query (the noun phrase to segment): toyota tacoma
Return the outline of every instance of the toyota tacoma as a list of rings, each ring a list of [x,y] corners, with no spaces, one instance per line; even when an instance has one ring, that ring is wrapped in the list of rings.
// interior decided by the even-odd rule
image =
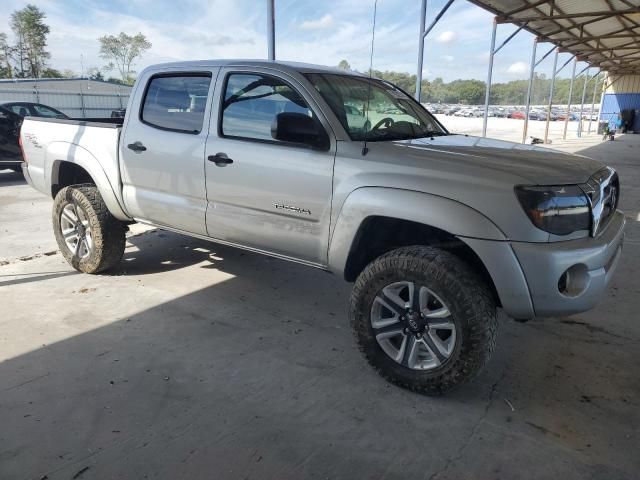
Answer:
[[[620,195],[619,178],[613,169],[588,158],[533,146],[451,133],[406,92],[388,82],[338,69],[282,62],[229,60],[169,63],[145,68],[135,83],[124,117],[90,121],[26,117],[21,130],[25,177],[33,187],[53,198],[53,229],[62,254],[76,270],[95,274],[116,267],[124,254],[126,225],[137,222],[326,270],[354,284],[348,313],[359,347],[371,365],[387,380],[425,394],[441,394],[475,376],[487,362],[497,341],[497,308],[516,320],[573,314],[593,308],[605,292],[621,253],[626,219],[617,208]]]

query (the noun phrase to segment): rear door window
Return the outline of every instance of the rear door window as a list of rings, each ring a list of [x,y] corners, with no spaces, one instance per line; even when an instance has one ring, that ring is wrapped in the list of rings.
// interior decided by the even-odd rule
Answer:
[[[206,73],[190,74],[163,75],[154,77],[148,83],[141,112],[141,121],[151,126],[162,129],[195,134],[199,133],[202,129],[211,79],[211,75]]]

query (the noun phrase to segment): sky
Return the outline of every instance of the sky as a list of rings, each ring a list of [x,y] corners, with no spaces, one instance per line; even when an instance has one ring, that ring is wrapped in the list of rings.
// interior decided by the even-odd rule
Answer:
[[[30,0],[44,11],[51,32],[48,38],[48,48],[51,54],[50,66],[59,70],[71,70],[78,73],[92,67],[102,67],[109,62],[100,58],[98,37],[123,32],[130,34],[143,33],[154,46],[135,64],[138,71],[148,65],[162,62],[211,58],[267,58],[265,0]],[[276,59],[336,66],[340,60],[346,59],[355,70],[366,71],[369,66],[374,0],[276,0]],[[440,76],[446,82],[460,78],[486,80],[493,15],[464,0],[456,0],[426,39],[423,75],[429,80]],[[373,69],[416,73],[421,0],[378,0],[373,61]],[[493,83],[527,78],[533,37],[523,30],[495,57]],[[9,24],[11,12],[24,7],[27,2],[18,0],[2,0],[3,7],[0,11],[0,31],[11,35]],[[427,15],[427,26],[446,2],[442,0],[430,0]],[[499,25],[497,45],[515,29],[510,25]],[[549,75],[553,66],[551,54],[536,71]],[[539,57],[551,47],[543,43],[539,48]],[[560,53],[559,66],[570,57]],[[570,65],[559,76],[570,76]]]

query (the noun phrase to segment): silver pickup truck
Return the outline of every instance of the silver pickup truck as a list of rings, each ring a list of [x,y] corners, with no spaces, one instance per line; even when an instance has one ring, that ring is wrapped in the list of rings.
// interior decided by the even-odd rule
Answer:
[[[353,73],[317,66],[278,62],[229,60],[170,63],[144,69],[134,86],[124,119],[85,121],[26,118],[21,131],[25,176],[33,187],[54,198],[53,227],[62,254],[79,272],[98,273],[116,266],[124,253],[126,225],[138,222],[330,271],[348,282],[354,282],[349,315],[359,347],[373,367],[391,382],[427,394],[440,394],[473,377],[487,362],[497,341],[497,307],[516,320],[577,313],[592,308],[603,295],[619,260],[624,234],[624,215],[618,210],[619,182],[616,171],[588,158],[525,145],[449,133],[430,113],[394,84]]]

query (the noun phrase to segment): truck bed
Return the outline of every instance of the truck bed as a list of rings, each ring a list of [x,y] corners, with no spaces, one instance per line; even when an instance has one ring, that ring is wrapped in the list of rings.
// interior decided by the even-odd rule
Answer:
[[[104,192],[113,192],[112,197],[104,200],[117,211],[121,200],[119,162],[119,142],[121,127],[123,122],[123,118],[101,118],[61,119],[34,117],[26,117],[21,128],[21,137],[25,163],[25,175],[34,188],[50,196],[54,195],[61,164],[65,162],[75,164],[88,172]]]

